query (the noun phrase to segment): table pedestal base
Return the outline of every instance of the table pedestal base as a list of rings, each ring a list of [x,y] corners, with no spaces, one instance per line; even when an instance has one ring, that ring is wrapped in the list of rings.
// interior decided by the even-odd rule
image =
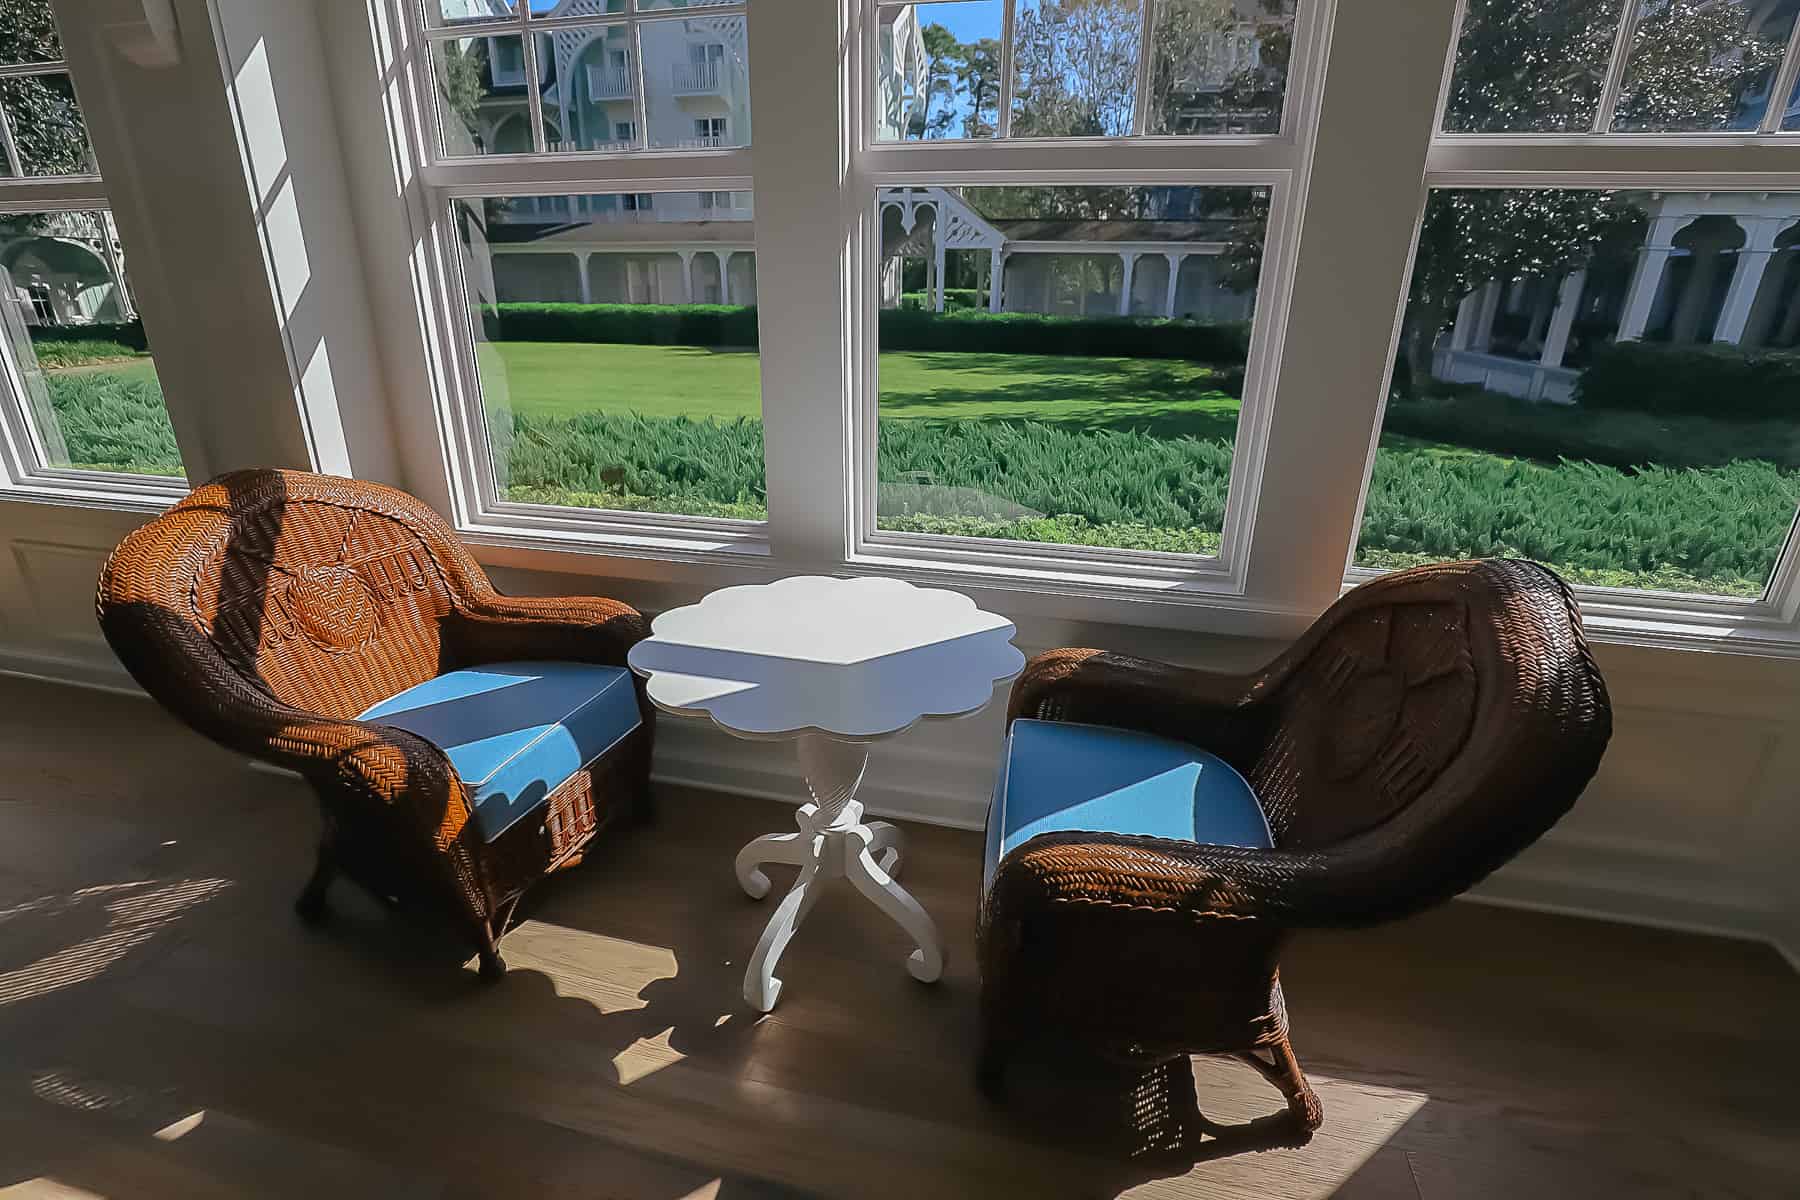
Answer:
[[[762,899],[772,887],[760,865],[770,862],[797,865],[800,873],[769,921],[748,966],[743,987],[746,1002],[759,1012],[771,1012],[783,986],[774,973],[778,960],[827,881],[846,876],[863,895],[901,926],[918,945],[907,961],[908,972],[924,983],[940,978],[944,962],[941,942],[932,918],[896,880],[904,850],[902,831],[886,821],[863,822],[863,806],[853,798],[867,765],[867,747],[809,733],[795,743],[813,802],[802,806],[796,814],[797,832],[765,835],[746,845],[736,858],[736,878],[750,898]]]

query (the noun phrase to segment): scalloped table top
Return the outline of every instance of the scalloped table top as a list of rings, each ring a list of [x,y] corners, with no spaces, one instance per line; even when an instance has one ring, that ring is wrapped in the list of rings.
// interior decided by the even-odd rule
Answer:
[[[653,620],[651,637],[635,645],[627,658],[632,669],[647,678],[648,697],[662,710],[685,715],[704,715],[739,737],[774,739],[815,732],[846,740],[867,741],[903,731],[924,718],[970,716],[990,702],[994,688],[1022,671],[1025,657],[1011,642],[1015,626],[958,593],[885,578],[798,576],[768,584],[730,587],[711,593],[699,604],[667,611]]]

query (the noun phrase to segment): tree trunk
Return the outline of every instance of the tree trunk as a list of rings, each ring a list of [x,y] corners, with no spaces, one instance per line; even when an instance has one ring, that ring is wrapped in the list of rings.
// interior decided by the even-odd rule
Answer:
[[[1409,304],[1404,329],[1403,344],[1415,393],[1426,379],[1431,377],[1435,343],[1450,310],[1449,305],[1440,300],[1421,297]]]

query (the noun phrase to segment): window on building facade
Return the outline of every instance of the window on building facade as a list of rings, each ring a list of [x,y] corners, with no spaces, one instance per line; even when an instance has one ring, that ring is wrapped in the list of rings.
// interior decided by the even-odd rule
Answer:
[[[0,251],[0,434],[8,475],[18,482],[96,481],[104,476],[181,477],[184,470],[126,274],[126,253],[111,215],[48,1],[9,5],[10,26],[0,27]],[[54,182],[58,199],[48,206],[28,188]]]
[[[622,0],[537,0],[522,9],[503,0],[440,0],[435,22],[445,31],[432,39],[432,63],[441,154],[448,157],[549,153],[620,152],[643,148],[684,149],[748,144],[748,63],[741,3],[639,4],[634,15]],[[694,131],[703,119],[717,128],[705,135]]]

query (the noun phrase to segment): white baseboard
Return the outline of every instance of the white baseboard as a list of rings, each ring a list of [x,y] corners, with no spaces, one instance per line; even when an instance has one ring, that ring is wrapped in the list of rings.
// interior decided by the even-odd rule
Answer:
[[[1554,832],[1467,895],[1468,901],[1766,942],[1800,973],[1800,929],[1779,908],[1735,885],[1729,872],[1662,858],[1627,839],[1562,836]],[[992,712],[975,721],[932,723],[872,748],[868,775],[859,795],[871,814],[967,830],[982,829],[994,777],[1000,715]],[[664,717],[658,728],[654,777],[661,782],[797,803],[805,799],[804,780],[789,745],[739,740],[706,723]],[[147,698],[122,669],[82,661],[0,652],[0,673]]]

